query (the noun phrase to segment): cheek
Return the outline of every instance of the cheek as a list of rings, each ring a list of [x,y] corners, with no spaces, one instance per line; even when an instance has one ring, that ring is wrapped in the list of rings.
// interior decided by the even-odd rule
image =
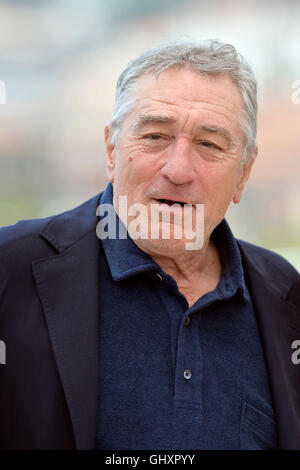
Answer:
[[[229,204],[235,192],[238,180],[238,175],[235,169],[226,167],[224,166],[208,165],[202,173],[201,180],[201,185],[203,189],[205,198],[207,204],[212,204],[217,205],[224,206]]]
[[[143,181],[148,180],[158,171],[162,161],[160,155],[151,155],[144,150],[144,146],[140,144],[133,145],[128,145],[123,147],[118,154],[116,161],[116,173],[119,180],[125,179],[129,182],[134,182],[138,184]]]

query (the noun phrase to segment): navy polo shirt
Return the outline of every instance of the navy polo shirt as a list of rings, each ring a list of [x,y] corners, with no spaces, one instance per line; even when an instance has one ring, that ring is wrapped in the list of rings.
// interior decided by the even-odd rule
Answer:
[[[162,270],[156,262],[130,239],[101,239],[102,253],[100,267],[100,337],[99,404],[95,449],[174,449],[275,449],[277,445],[276,425],[268,377],[259,330],[252,302],[245,281],[239,248],[225,219],[216,228],[211,236],[220,254],[222,265],[221,277],[216,289],[202,296],[190,308],[185,297],[178,289],[176,281]],[[101,197],[101,203],[112,203],[112,187],[110,183]]]

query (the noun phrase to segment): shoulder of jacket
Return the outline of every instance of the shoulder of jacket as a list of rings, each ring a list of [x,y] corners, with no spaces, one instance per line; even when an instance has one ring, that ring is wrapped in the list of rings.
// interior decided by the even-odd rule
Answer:
[[[40,233],[44,226],[52,220],[56,216],[50,216],[50,217],[38,219],[26,220],[21,220],[17,222],[13,225],[1,227],[0,230],[0,249],[3,256],[8,250],[17,249],[26,246],[26,245],[37,241]]]
[[[0,284],[11,279],[16,279],[23,272],[25,267],[29,267],[34,259],[41,257],[46,257],[55,253],[52,247],[41,238],[40,233],[43,228],[54,217],[46,217],[48,218],[29,220],[21,220],[13,225],[0,228],[0,256],[1,260],[0,267]]]
[[[48,217],[28,220],[19,220],[16,224],[0,228],[0,251],[2,256],[8,257],[14,253],[17,255],[23,251],[24,255],[29,251],[35,254],[42,247],[46,247],[45,241],[47,238],[39,236],[47,234],[48,238],[52,236],[59,235],[65,236],[69,232],[71,232],[80,227],[83,232],[90,229],[90,219],[93,219],[96,203],[99,199],[99,195],[97,195],[74,208]],[[52,251],[56,244],[53,243]],[[50,248],[50,243],[47,244]]]
[[[242,254],[246,255],[248,261],[247,266],[250,270],[254,268],[264,277],[272,277],[272,279],[285,284],[291,281],[300,283],[300,277],[299,273],[291,263],[287,261],[284,257],[269,249],[238,239],[237,241],[241,249]]]

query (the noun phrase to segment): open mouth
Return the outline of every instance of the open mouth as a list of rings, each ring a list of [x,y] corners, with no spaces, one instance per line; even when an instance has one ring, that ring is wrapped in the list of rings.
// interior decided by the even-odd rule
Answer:
[[[183,207],[185,203],[180,201],[176,201],[167,199],[157,199],[158,202],[162,204],[163,203],[168,205],[171,206],[175,204],[178,204]]]

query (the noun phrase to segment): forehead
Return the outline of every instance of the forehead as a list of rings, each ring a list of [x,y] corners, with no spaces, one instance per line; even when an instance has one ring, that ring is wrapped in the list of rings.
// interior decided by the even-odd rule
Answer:
[[[215,74],[213,75],[201,74],[187,66],[183,68],[171,68],[161,73],[158,77],[152,73],[148,73],[141,76],[134,85],[133,90],[136,100],[135,111],[150,111],[156,109],[173,109],[178,112],[197,111],[219,114],[225,117],[237,117],[242,106],[242,100],[240,92],[237,86],[229,75],[225,74]]]

